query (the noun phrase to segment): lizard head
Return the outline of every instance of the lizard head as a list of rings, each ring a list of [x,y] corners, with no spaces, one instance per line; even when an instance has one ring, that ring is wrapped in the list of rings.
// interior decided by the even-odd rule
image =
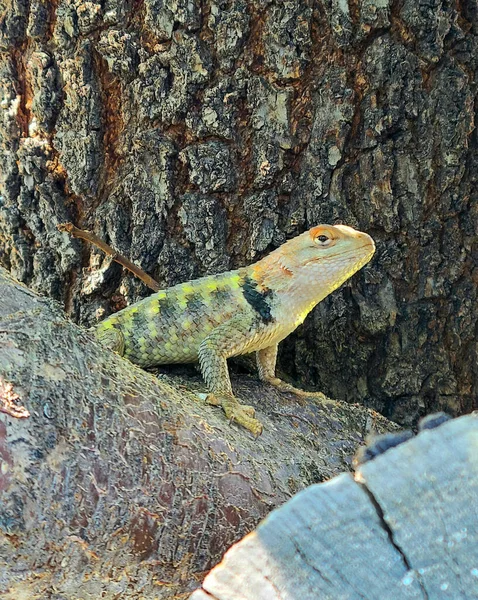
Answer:
[[[298,250],[298,257],[302,267],[318,265],[325,268],[326,264],[338,271],[344,271],[348,278],[370,261],[375,251],[375,245],[373,239],[367,234],[344,225],[318,225],[296,239],[301,241]]]
[[[290,248],[285,252],[285,256],[292,256],[295,269],[303,270],[313,276],[312,273],[323,274],[327,278],[341,280],[338,285],[350,277],[367,263],[372,257],[375,251],[375,245],[373,239],[367,234],[356,230],[351,227],[343,225],[319,225],[298,236],[283,246],[284,251],[290,243]]]
[[[323,225],[317,226],[285,243],[260,262],[264,280],[274,280],[275,287],[295,287],[300,282],[302,287],[307,286],[315,289],[314,296],[318,294],[323,298],[338,287],[371,260],[375,250],[374,240],[367,234],[344,225]]]

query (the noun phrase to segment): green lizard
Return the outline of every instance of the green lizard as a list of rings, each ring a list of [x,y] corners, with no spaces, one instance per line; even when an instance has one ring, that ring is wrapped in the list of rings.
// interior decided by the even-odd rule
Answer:
[[[275,377],[275,371],[278,343],[296,329],[315,306],[368,262],[374,254],[375,246],[371,236],[344,225],[319,225],[288,241],[261,260],[247,267],[183,283],[158,292],[106,318],[95,329],[98,339],[108,347],[143,368],[164,364],[199,362],[201,372],[210,392],[207,399],[210,404],[221,405],[229,419],[235,421],[258,436],[262,430],[262,425],[254,416],[254,408],[239,403],[233,394],[227,366],[227,358],[255,351],[260,379],[283,390],[306,395],[305,391],[299,390]]]

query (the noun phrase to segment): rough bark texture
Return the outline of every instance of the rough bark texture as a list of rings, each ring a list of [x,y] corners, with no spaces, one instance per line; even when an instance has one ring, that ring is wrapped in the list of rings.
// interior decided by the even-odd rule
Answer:
[[[447,423],[436,430],[421,432],[419,436],[360,467],[354,477],[345,474],[329,482],[311,487],[271,514],[257,530],[230,550],[220,565],[207,576],[202,589],[191,596],[191,600],[456,600],[472,600],[478,598],[478,570],[476,561],[478,542],[477,517],[478,495],[478,417],[467,416]]]
[[[0,412],[0,595],[7,600],[27,600],[168,599],[187,596],[232,544],[254,528],[263,516],[309,484],[327,479],[350,467],[351,457],[368,432],[397,428],[382,417],[361,406],[330,402],[318,405],[281,394],[253,379],[232,380],[239,397],[256,407],[265,431],[258,441],[247,432],[228,423],[221,410],[204,404],[190,389],[206,389],[196,382],[173,379],[174,388],[98,345],[86,331],[65,320],[63,312],[52,300],[41,298],[15,282],[0,267],[0,407],[8,386],[32,415],[27,419],[14,419]]]
[[[338,220],[364,229],[375,237],[379,249],[373,263],[348,286],[323,303],[282,350],[290,374],[334,397],[371,405],[397,421],[408,423],[432,409],[458,413],[471,410],[478,393],[476,358],[477,322],[478,143],[475,129],[478,7],[475,0],[275,0],[122,0],[80,1],[0,0],[0,27],[2,118],[0,129],[1,194],[0,207],[0,261],[21,281],[63,302],[75,320],[83,324],[147,293],[145,289],[108,260],[56,230],[57,223],[70,219],[82,228],[91,228],[166,285],[250,262],[307,226]]]

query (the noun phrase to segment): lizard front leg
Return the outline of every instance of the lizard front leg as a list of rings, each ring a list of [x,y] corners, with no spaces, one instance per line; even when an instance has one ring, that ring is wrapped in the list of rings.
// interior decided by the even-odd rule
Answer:
[[[269,383],[281,391],[294,393],[299,396],[304,396],[317,398],[323,400],[326,398],[324,394],[320,392],[309,392],[297,388],[275,376],[275,371],[278,348],[278,344],[274,344],[256,352],[256,358],[259,377],[262,381]]]
[[[254,418],[255,410],[251,407],[240,404],[233,394],[227,364],[227,358],[240,352],[247,342],[250,336],[250,318],[239,314],[213,330],[200,344],[198,353],[199,363],[202,375],[210,391],[207,400],[210,404],[222,406],[227,418],[238,423],[257,436],[262,432],[262,424]]]

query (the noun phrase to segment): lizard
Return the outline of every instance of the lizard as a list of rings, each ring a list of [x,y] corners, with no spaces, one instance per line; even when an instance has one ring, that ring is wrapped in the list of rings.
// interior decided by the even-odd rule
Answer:
[[[298,389],[276,377],[275,372],[278,344],[301,324],[315,306],[370,261],[375,251],[374,241],[369,235],[345,225],[324,225],[316,226],[286,242],[257,262],[242,268],[185,282],[160,291],[109,316],[95,327],[95,335],[101,343],[144,369],[164,364],[197,362],[208,389],[207,402],[222,406],[227,418],[246,428],[256,436],[262,432],[262,424],[256,419],[253,407],[242,405],[233,394],[227,364],[227,358],[255,351],[259,378],[283,391],[306,395],[311,393]]]

